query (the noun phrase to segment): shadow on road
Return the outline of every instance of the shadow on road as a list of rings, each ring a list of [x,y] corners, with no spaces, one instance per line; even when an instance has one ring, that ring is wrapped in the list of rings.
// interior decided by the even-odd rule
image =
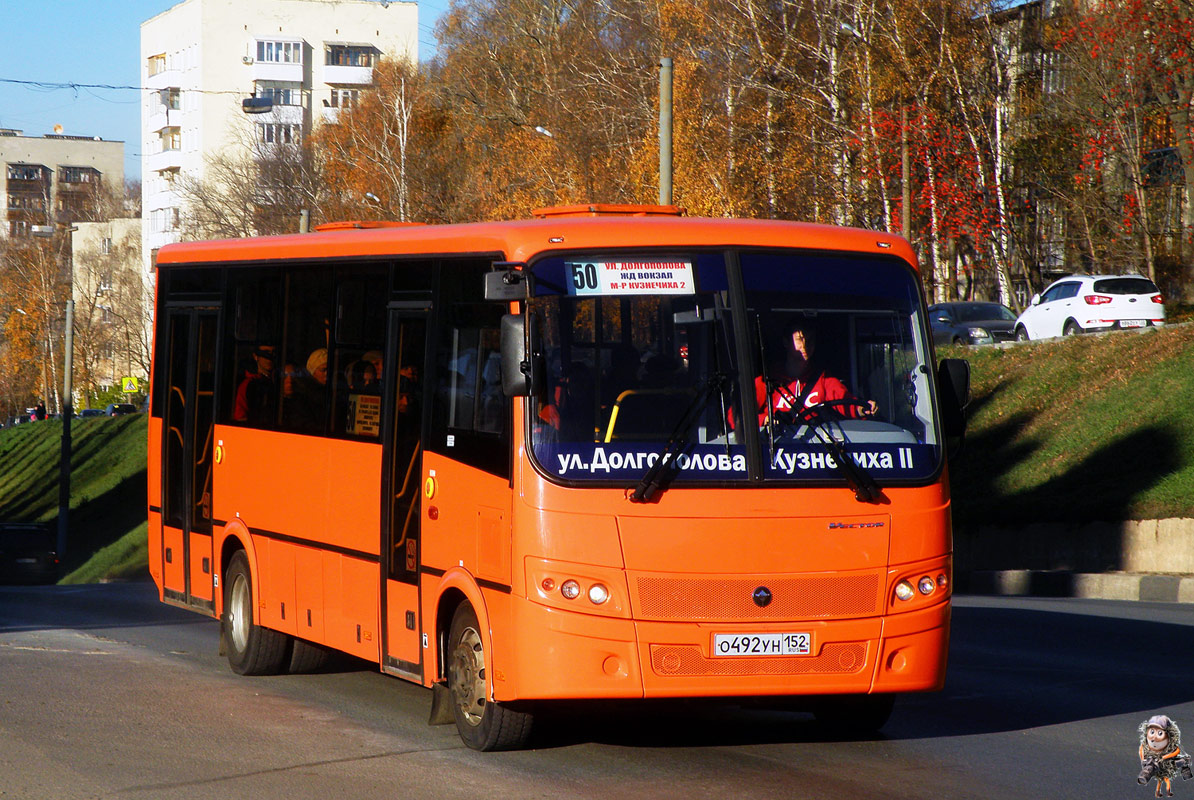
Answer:
[[[38,586],[34,587],[0,586],[0,634],[51,629],[72,629],[81,631],[162,625],[197,624],[210,623],[210,619],[185,610],[158,603],[156,587],[149,580],[125,583]]]
[[[924,740],[1015,731],[1127,714],[1143,719],[1194,701],[1194,681],[1189,680],[1189,665],[1194,662],[1194,626],[1132,618],[1147,615],[1149,606],[1121,602],[1096,606],[1080,601],[1060,602],[1049,608],[1027,607],[1018,600],[985,600],[955,604],[947,684],[943,692],[902,696],[878,740]],[[714,747],[753,744],[819,742],[843,739],[822,728],[807,711],[722,700],[614,703],[604,702],[557,704],[540,710],[535,747],[559,747],[591,742],[631,747]],[[214,645],[214,623],[210,618],[158,603],[152,582],[102,585],[0,588],[0,635],[38,630],[67,629],[90,631],[161,625],[213,625],[210,645]],[[376,672],[376,665],[347,658],[328,664],[328,672]],[[268,681],[302,682],[307,692],[323,685],[313,676],[294,675]],[[1167,618],[1184,619],[1184,608],[1168,605]],[[1071,611],[1109,609],[1107,616]]]
[[[901,696],[889,723],[872,740],[914,740],[1015,731],[1125,714],[1145,718],[1194,700],[1194,681],[1189,680],[1189,665],[1194,662],[1194,640],[1190,626],[1080,614],[1008,607],[954,607],[950,664],[943,692]],[[536,746],[563,746],[591,742],[637,747],[691,747],[778,743],[823,742],[841,738],[824,729],[807,713],[707,701],[609,707],[595,704],[556,707],[542,719]]]

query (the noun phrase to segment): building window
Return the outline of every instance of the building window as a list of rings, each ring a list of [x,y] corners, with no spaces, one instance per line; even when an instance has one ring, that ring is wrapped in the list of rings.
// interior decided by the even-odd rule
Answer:
[[[19,164],[9,164],[7,167],[7,176],[8,180],[25,180],[36,181],[45,180],[47,168],[41,165]]]
[[[162,129],[160,134],[161,148],[162,151],[176,151],[181,149],[181,131],[179,127],[169,127]]]
[[[75,167],[63,166],[59,168],[60,182],[69,183],[98,183],[99,172],[93,168],[87,167]]]
[[[29,224],[27,221],[19,220],[14,220],[9,222],[9,235],[15,237],[23,237],[29,235]]]
[[[178,207],[153,210],[150,215],[151,228],[154,232],[163,233],[173,231],[179,229],[180,213]]]
[[[335,108],[349,108],[357,105],[359,90],[353,89],[337,89],[333,88],[331,92],[331,106]]]
[[[274,123],[259,124],[259,138],[261,142],[269,144],[296,144],[300,142],[302,137],[301,126],[294,124]]]
[[[269,81],[257,81],[255,85],[255,96],[269,99],[274,106],[303,106],[301,85],[297,83]]]
[[[112,248],[112,239],[109,237],[105,237],[101,239],[101,252],[103,255],[107,255],[111,254]],[[108,288],[110,287],[110,276],[106,276],[105,282],[109,283]]]
[[[377,53],[377,49],[369,45],[330,44],[326,45],[326,66],[374,67]]]
[[[147,60],[148,72],[148,76],[154,76],[166,70],[166,58],[165,53],[149,56]]]
[[[9,193],[7,205],[9,210],[32,211],[45,211],[45,196],[41,194],[27,194]]]
[[[160,101],[163,106],[170,110],[181,110],[181,88],[173,87],[161,90],[160,95]]]
[[[257,61],[269,63],[303,64],[302,54],[303,48],[303,43],[294,41],[257,41]]]

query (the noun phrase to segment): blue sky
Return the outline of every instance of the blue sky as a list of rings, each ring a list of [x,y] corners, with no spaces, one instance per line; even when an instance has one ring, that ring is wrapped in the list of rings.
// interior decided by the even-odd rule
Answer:
[[[139,92],[134,88],[86,88],[80,84],[136,88],[139,81],[139,24],[177,4],[174,0],[27,0],[20,2],[4,2],[4,31],[0,46],[0,128],[15,128],[32,137],[54,132],[54,125],[62,125],[66,134],[92,136],[125,142],[125,178],[140,178]],[[419,0],[419,51],[421,60],[434,55],[434,23],[449,6],[449,0]],[[30,84],[73,84],[79,88],[55,88]]]

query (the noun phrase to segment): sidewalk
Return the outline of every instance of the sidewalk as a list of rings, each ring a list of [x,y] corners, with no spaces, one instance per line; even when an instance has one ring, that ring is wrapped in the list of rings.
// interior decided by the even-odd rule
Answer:
[[[958,577],[956,588],[959,593],[987,595],[1057,597],[1158,602],[1194,603],[1194,576],[1120,572],[1087,573],[1053,570],[994,570],[975,572]]]

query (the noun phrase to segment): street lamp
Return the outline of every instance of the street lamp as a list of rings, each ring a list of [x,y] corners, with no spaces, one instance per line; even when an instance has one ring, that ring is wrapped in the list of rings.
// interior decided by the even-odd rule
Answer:
[[[63,426],[62,430],[59,472],[59,500],[57,534],[57,555],[60,560],[64,558],[67,542],[71,481],[71,419],[73,415],[73,320],[74,312],[73,289],[73,251],[67,259],[68,291],[65,309],[63,399],[60,408]],[[34,231],[34,235],[45,237],[54,234],[51,227],[48,231]],[[68,234],[79,229],[69,225],[63,225],[64,232]]]

